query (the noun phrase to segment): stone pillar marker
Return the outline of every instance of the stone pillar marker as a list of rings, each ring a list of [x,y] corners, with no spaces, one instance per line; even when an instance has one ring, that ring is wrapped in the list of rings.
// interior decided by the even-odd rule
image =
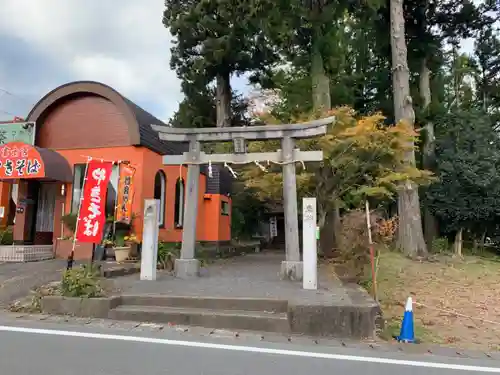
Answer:
[[[194,139],[189,142],[189,151],[187,155],[188,161],[187,186],[187,192],[185,200],[185,206],[183,222],[182,243],[180,258],[175,260],[175,276],[181,278],[188,278],[195,277],[199,275],[200,262],[195,257],[196,234],[197,228],[199,182],[200,170],[200,166],[199,162],[200,152],[200,143]]]
[[[317,290],[317,233],[316,235],[317,205],[316,198],[303,198],[302,211],[303,209],[302,223],[303,239],[302,237],[303,245],[303,289]]]
[[[158,249],[158,242],[159,226],[158,217],[160,210],[160,200],[150,199],[145,200],[143,227],[143,239],[141,255],[141,267],[140,280],[156,280],[156,276]]]
[[[285,238],[286,260],[282,262],[280,274],[282,278],[293,280],[302,280],[303,270],[303,266],[300,257],[297,200],[296,181],[296,168],[294,160],[294,140],[290,137],[284,137],[281,142],[282,144],[282,156],[284,164],[283,167],[283,194],[285,221]]]

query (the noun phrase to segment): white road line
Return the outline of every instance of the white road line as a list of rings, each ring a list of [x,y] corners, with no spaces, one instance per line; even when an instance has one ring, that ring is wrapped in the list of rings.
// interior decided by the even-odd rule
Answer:
[[[144,337],[95,333],[29,328],[22,327],[4,326],[0,326],[0,331],[58,336],[72,337],[94,339],[113,340],[177,346],[197,348],[227,350],[232,351],[290,356],[309,358],[337,360],[359,362],[372,363],[418,367],[477,372],[486,373],[500,373],[500,367],[489,367],[453,364],[435,362],[417,361],[347,355],[324,353],[255,347],[186,341]]]

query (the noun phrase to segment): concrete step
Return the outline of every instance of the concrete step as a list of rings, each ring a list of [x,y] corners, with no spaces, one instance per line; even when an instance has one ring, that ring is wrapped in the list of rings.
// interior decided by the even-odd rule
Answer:
[[[250,311],[258,311],[282,313],[287,313],[288,309],[288,301],[284,300],[260,298],[235,298],[213,297],[181,296],[151,295],[123,295],[121,298],[121,305],[159,306],[161,307],[192,308],[212,310],[227,310]]]
[[[232,310],[215,310],[200,308],[168,307],[164,306],[122,305],[110,310],[108,317],[115,320],[124,320],[155,323],[167,323],[183,325],[199,326],[208,328],[221,329],[244,330],[263,331],[267,332],[290,333],[290,327],[287,314],[283,313]]]

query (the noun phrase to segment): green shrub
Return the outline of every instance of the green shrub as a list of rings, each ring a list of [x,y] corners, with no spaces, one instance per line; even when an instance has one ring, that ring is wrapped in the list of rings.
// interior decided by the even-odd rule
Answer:
[[[158,263],[161,263],[167,261],[167,259],[172,258],[174,259],[179,258],[180,254],[180,244],[178,243],[159,242],[158,245],[158,254],[157,259]]]
[[[83,265],[79,267],[67,270],[63,273],[62,281],[60,287],[61,296],[71,297],[94,298],[103,296],[104,292],[100,282],[100,271],[96,266],[89,264],[91,265]]]
[[[173,270],[174,266],[175,259],[178,259],[180,256],[180,250],[181,246],[180,243],[173,243],[159,242],[158,245],[157,263],[159,267],[168,270]]]
[[[448,239],[444,237],[433,238],[431,249],[432,253],[440,254],[444,253],[448,253],[450,251],[450,247],[448,241]]]
[[[124,247],[125,245],[125,233],[119,232],[121,233],[116,233],[115,238],[115,242],[114,240],[115,246],[116,247]]]
[[[195,252],[196,254],[196,259],[198,259],[201,267],[205,266],[208,262],[210,258],[210,254],[208,250],[200,244],[201,245],[197,247]]]
[[[0,244],[3,245],[12,245],[13,243],[13,232],[11,228],[8,228],[0,232]]]
[[[76,229],[77,219],[77,215],[73,213],[63,215],[61,219],[64,225],[67,229],[73,233],[75,233]]]

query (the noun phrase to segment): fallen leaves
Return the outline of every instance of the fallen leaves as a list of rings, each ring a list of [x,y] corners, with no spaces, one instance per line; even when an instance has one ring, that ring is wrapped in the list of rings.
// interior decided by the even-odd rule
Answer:
[[[378,282],[381,303],[386,320],[397,325],[401,320],[406,299],[410,294],[419,302],[414,305],[416,331],[426,337],[420,337],[423,341],[475,349],[491,349],[492,342],[498,342],[500,338],[500,307],[495,301],[500,301],[500,263],[474,257],[467,257],[462,261],[442,256],[433,258],[433,262],[415,262],[395,252],[383,252],[379,261]]]

